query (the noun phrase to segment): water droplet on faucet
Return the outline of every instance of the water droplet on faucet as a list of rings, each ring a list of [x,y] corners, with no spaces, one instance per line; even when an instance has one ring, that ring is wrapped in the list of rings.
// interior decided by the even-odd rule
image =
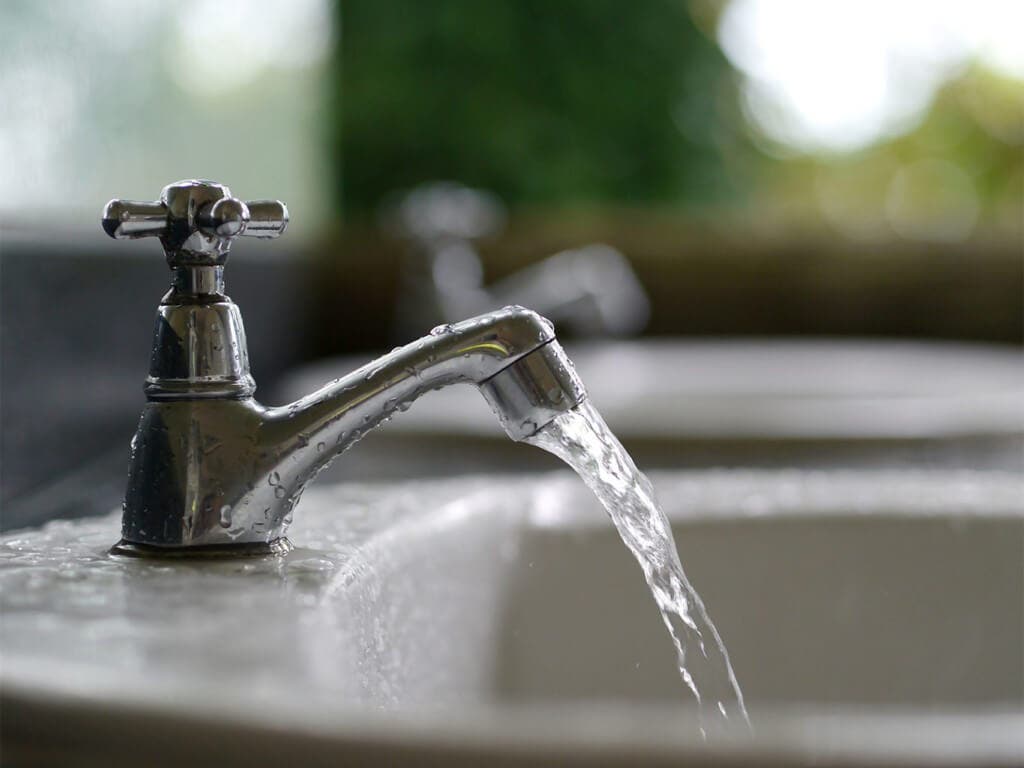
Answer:
[[[453,331],[454,327],[451,323],[446,323],[437,326],[433,328],[429,332],[431,336],[439,336],[444,335]]]

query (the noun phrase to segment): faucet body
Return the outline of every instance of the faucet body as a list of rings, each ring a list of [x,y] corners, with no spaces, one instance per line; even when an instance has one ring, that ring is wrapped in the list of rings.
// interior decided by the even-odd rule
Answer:
[[[525,438],[586,398],[582,385],[556,339],[551,324],[534,312],[515,305],[452,325],[444,325],[285,407],[265,407],[255,400],[241,315],[237,307],[223,292],[223,248],[216,265],[195,256],[182,258],[168,251],[175,279],[159,307],[144,408],[131,447],[129,475],[123,508],[122,540],[114,550],[126,554],[262,554],[287,550],[286,530],[305,487],[335,458],[363,436],[430,390],[458,383],[475,384],[490,403],[511,438]],[[121,201],[111,201],[103,224],[113,236],[123,236],[115,220],[132,221]]]

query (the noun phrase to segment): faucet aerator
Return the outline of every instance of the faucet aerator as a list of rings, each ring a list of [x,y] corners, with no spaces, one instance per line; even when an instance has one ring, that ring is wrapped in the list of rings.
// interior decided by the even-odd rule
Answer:
[[[529,438],[559,415],[576,407],[586,398],[586,393],[573,365],[557,341],[551,341],[516,361],[480,385],[480,389],[511,439],[517,442]]]

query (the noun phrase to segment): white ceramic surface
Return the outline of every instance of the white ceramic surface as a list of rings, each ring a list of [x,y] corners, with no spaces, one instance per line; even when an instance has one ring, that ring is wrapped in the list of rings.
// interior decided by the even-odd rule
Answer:
[[[671,648],[638,571],[578,479],[565,473],[514,480],[486,478],[386,486],[313,487],[297,510],[292,535],[297,549],[285,558],[209,563],[140,561],[109,556],[105,550],[117,537],[117,515],[11,534],[0,541],[0,689],[6,754],[46,762],[181,764],[185,760],[233,765],[290,754],[302,765],[361,759],[444,764],[596,764],[793,765],[1014,765],[1024,753],[1024,480],[1004,473],[806,472],[690,472],[653,477],[672,521],[684,563],[728,645],[757,731],[751,739],[704,745],[694,734],[692,710],[673,668]]]

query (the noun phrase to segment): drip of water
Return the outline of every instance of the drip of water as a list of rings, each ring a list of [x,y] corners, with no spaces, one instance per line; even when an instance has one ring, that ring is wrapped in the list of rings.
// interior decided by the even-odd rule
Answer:
[[[525,441],[556,455],[574,469],[602,503],[624,542],[639,563],[676,648],[680,676],[697,701],[702,733],[706,736],[708,727],[717,732],[732,730],[734,724],[747,731],[750,726],[741,691],[730,663],[727,651],[699,596],[686,577],[680,562],[668,519],[655,498],[651,483],[637,467],[595,409],[586,401],[562,415]]]

